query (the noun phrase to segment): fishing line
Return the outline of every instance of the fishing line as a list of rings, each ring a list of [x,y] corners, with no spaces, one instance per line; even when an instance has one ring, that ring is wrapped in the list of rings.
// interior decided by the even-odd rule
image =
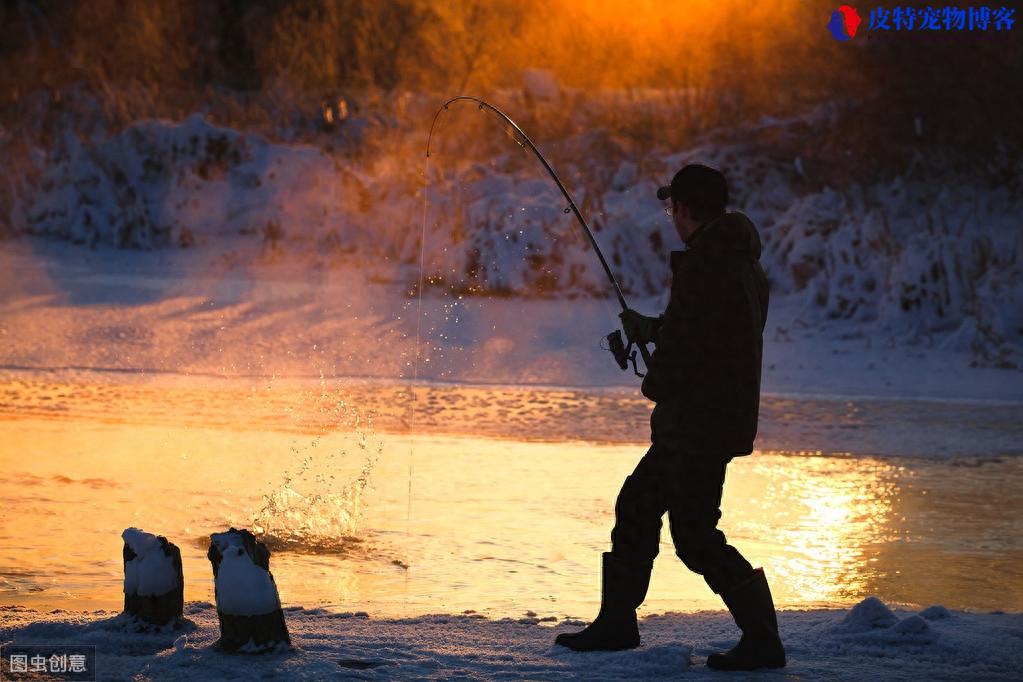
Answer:
[[[409,427],[410,431],[409,443],[405,549],[404,607],[407,613],[408,597],[408,583],[411,566],[409,552],[410,525],[411,521],[414,466],[415,422],[416,403],[418,398],[416,388],[418,382],[421,351],[421,332],[425,261],[425,247],[429,208],[428,194],[430,165],[428,153],[424,166],[423,191],[423,213],[420,240],[420,255],[417,300],[415,352],[411,393]]]

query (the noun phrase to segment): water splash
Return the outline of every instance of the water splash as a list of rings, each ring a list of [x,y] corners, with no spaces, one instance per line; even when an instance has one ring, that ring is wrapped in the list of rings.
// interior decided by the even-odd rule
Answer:
[[[264,497],[264,505],[252,519],[253,532],[272,550],[281,550],[316,553],[344,553],[353,544],[361,541],[358,534],[362,511],[362,495],[369,481],[370,472],[376,460],[368,457],[359,475],[354,479],[342,485],[339,490],[305,493],[297,490],[293,479],[286,477],[280,487]]]
[[[285,472],[282,483],[263,498],[263,506],[253,517],[251,526],[254,533],[270,550],[309,553],[347,553],[352,546],[361,542],[359,531],[363,508],[363,494],[370,480],[370,476],[382,450],[382,443],[370,444],[370,434],[361,428],[363,418],[343,400],[337,400],[335,410],[347,413],[353,430],[350,435],[355,449],[364,455],[365,459],[358,474],[346,481],[338,481],[335,475],[339,459],[347,458],[348,450],[341,448],[326,451],[319,457],[308,451],[318,447],[325,433],[316,436],[302,452],[294,446],[292,452],[303,460],[295,473]]]

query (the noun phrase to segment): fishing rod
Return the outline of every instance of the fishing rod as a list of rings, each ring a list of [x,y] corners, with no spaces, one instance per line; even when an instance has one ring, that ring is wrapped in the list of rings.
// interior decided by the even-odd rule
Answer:
[[[582,227],[611,285],[623,311],[629,309],[621,289],[597,243],[593,234],[574,200],[550,164],[522,129],[506,114],[498,108],[477,97],[462,95],[447,100],[437,111],[431,124],[426,153],[429,159],[435,125],[442,112],[447,110],[452,103],[459,101],[470,101],[476,103],[479,110],[489,110],[501,118],[517,132],[521,139],[512,138],[517,144],[532,151],[554,181],[569,204],[564,213],[573,213]],[[635,351],[630,351],[634,342],[630,339],[627,346],[623,342],[621,332],[617,330],[606,336],[609,347],[620,367],[625,370],[631,360],[635,374],[642,377],[636,364]],[[645,366],[650,369],[651,357],[645,343],[636,343]]]

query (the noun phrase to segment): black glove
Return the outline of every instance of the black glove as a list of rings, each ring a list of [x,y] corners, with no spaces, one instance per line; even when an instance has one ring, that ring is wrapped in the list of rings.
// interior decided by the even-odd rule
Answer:
[[[626,337],[631,341],[635,343],[645,343],[654,342],[656,334],[662,322],[662,317],[651,317],[643,315],[631,309],[626,309],[619,314]]]

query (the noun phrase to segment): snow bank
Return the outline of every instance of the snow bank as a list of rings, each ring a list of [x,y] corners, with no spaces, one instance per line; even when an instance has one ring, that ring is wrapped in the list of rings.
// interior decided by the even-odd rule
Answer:
[[[103,615],[60,612],[46,614],[17,607],[4,607],[0,639],[21,644],[62,642],[96,644],[101,679],[149,678],[165,680],[281,677],[287,679],[319,679],[344,675],[373,679],[674,679],[682,674],[715,675],[703,665],[708,654],[734,643],[738,633],[726,612],[650,615],[640,623],[643,646],[627,652],[576,653],[552,644],[556,633],[578,627],[569,617],[549,627],[536,618],[489,620],[471,614],[378,620],[359,613],[337,613],[297,607],[286,610],[296,648],[293,652],[241,658],[225,656],[211,649],[219,628],[212,604],[192,602],[185,609],[194,629],[189,632],[134,634],[117,627],[116,620]],[[848,610],[782,611],[778,617],[790,664],[780,675],[813,680],[912,679],[1017,679],[1023,658],[1018,642],[1023,629],[1023,614],[976,614],[952,612],[946,618],[927,620],[922,613],[894,612],[874,599]],[[897,623],[883,626],[875,616],[892,612]],[[869,628],[850,631],[836,627],[844,621]]]
[[[885,604],[875,597],[868,597],[854,607],[843,620],[840,625],[836,627],[836,631],[843,632],[860,632],[878,628],[888,628],[898,623],[898,618]]]
[[[148,248],[171,245],[189,245],[196,235],[248,232],[271,234],[283,224],[303,224],[310,230],[323,225],[315,218],[330,209],[330,193],[317,193],[320,201],[310,201],[319,181],[333,175],[334,165],[323,153],[310,147],[268,145],[261,138],[210,125],[197,114],[176,125],[161,121],[142,121],[113,136],[94,143],[85,142],[66,132],[48,153],[38,187],[25,211],[28,231],[54,235],[82,243]]]
[[[958,178],[942,182],[896,179],[882,184],[831,189],[803,196],[794,196],[782,185],[756,187],[745,177],[740,185],[741,199],[763,230],[765,247],[764,263],[777,293],[803,292],[807,322],[841,318],[878,325],[910,340],[925,334],[949,333],[943,347],[954,350],[989,351],[1007,344],[1018,347],[1023,339],[1023,201],[1017,188],[1008,186],[986,187]]]
[[[140,596],[160,596],[166,594],[177,586],[177,572],[173,564],[172,557],[166,554],[158,537],[131,526],[123,531],[122,538],[136,556],[124,564],[124,592],[129,595],[136,594]]]
[[[746,211],[760,227],[765,247],[764,261],[775,291],[803,296],[807,326],[832,318],[874,324],[907,341],[938,333],[949,350],[970,350],[988,364],[1018,365],[1023,339],[1023,163],[1017,162],[998,185],[967,175],[933,178],[919,168],[906,177],[866,186],[823,187],[800,160],[756,156],[739,146],[707,146],[660,158],[631,159],[627,152],[599,153],[608,131],[595,131],[556,142],[559,149],[578,149],[588,165],[559,167],[627,294],[662,294],[669,279],[665,253],[678,242],[653,190],[685,162],[699,161],[722,168],[728,175],[736,208]],[[332,156],[317,147],[272,143],[258,136],[212,125],[196,114],[182,122],[142,121],[110,137],[87,142],[68,132],[44,153],[0,144],[0,155],[33,170],[2,187],[6,221],[19,231],[54,235],[82,243],[137,247],[182,246],[225,234],[262,241],[267,249],[305,250],[356,263],[371,276],[411,285],[417,281],[423,211],[423,158],[403,158],[410,152],[395,141],[395,151],[357,161],[351,156]],[[476,162],[442,149],[430,159],[425,260],[428,287],[466,294],[485,292],[525,296],[607,296],[605,277],[558,191],[534,161],[509,142],[509,152]],[[557,85],[543,84],[542,71],[523,75],[533,90],[546,92]],[[455,129],[442,132],[445,139],[460,134]]]
[[[901,644],[912,642],[921,644],[931,642],[936,636],[928,624],[928,620],[920,615],[914,614],[901,619],[876,597],[869,597],[854,607],[842,621],[833,628],[833,632],[855,637],[859,641],[880,644]]]

